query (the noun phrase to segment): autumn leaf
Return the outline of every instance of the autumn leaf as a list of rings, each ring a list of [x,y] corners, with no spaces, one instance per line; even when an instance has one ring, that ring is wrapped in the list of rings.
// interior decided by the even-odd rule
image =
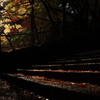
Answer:
[[[22,0],[14,0],[14,3],[17,4]]]
[[[12,21],[16,22],[20,19],[16,16],[12,16],[14,17],[10,19],[12,19]]]

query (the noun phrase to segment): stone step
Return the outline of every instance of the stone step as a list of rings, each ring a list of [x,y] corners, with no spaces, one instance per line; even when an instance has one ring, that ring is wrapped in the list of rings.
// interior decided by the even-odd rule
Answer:
[[[60,60],[52,62],[51,61],[51,65],[53,63],[72,63],[85,62],[100,62],[100,57],[93,57],[89,58],[85,58],[81,59],[83,58],[77,59],[72,59],[64,60]],[[49,61],[49,63],[50,63],[50,62]]]
[[[69,70],[96,70],[100,71],[100,62],[95,62],[97,63],[94,62],[90,62],[92,63],[70,63],[60,64],[62,63],[58,64],[50,64],[38,65],[34,65],[30,68],[33,69],[56,69]]]
[[[93,84],[97,84],[100,85],[100,71],[79,71],[75,70],[71,71],[71,70],[66,71],[60,70],[22,70],[24,71],[19,71],[19,73],[22,73],[26,75],[40,76],[48,78],[60,79],[61,80],[67,81],[80,82],[85,82]]]
[[[66,100],[66,99],[71,100],[76,99],[78,100],[85,99],[89,98],[87,99],[100,99],[100,86],[95,85],[87,83],[78,83],[66,81],[63,81],[55,79],[51,79],[43,77],[35,76],[23,75],[25,74],[20,73],[16,73],[14,74],[3,74],[3,78],[5,76],[6,79],[20,86],[31,90],[40,95],[44,96],[49,99],[52,100],[63,100],[61,99]]]

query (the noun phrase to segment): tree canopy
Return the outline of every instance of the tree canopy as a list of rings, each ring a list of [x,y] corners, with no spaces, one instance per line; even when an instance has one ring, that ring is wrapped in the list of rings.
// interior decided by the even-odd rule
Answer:
[[[100,22],[99,15],[100,17],[100,1],[98,0],[0,0],[0,29],[1,41],[1,45],[4,49],[5,47],[13,50],[22,48],[27,47],[33,45],[41,45],[48,42],[63,40],[69,40],[73,38],[77,39],[84,36],[85,37],[89,38],[91,36],[90,35],[94,37],[95,35],[99,36],[99,32],[100,30],[99,26]]]

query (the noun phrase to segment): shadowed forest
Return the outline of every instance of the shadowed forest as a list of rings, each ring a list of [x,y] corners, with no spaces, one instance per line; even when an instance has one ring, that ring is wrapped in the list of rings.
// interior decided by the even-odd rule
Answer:
[[[57,59],[58,58],[71,56],[75,54],[75,53],[84,52],[90,50],[97,49],[99,48],[100,34],[100,17],[100,1],[98,0],[0,0],[0,46],[1,56],[3,60],[1,61],[5,62],[5,59],[9,59],[10,57],[10,61],[14,61],[15,66],[17,64],[32,65],[32,63],[36,63],[45,62],[49,60]]]
[[[75,99],[80,100],[84,100],[88,98],[89,100],[93,99],[100,100],[100,0],[0,0],[0,59],[1,57],[0,64],[0,100],[71,100]]]

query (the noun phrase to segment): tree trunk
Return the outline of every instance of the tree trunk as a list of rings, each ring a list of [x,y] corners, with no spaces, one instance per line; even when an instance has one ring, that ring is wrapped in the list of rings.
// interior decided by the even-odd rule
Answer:
[[[62,2],[63,14],[62,27],[62,39],[63,37],[66,33],[66,10],[65,12],[66,6],[66,0],[63,0]]]
[[[10,40],[1,28],[0,30],[4,35],[8,41],[10,46],[14,52],[14,50],[15,50]]]
[[[34,9],[33,4],[34,6],[34,0],[29,0],[31,7],[31,25],[32,37],[32,44],[35,45],[33,44],[38,44],[39,42],[38,34],[38,30],[36,24],[35,18]]]
[[[44,6],[46,10],[51,23],[55,33],[56,31],[57,33],[57,28],[56,27],[53,19],[49,9],[47,4],[46,4],[44,0],[41,0],[41,1]]]
[[[0,37],[0,54],[2,50],[1,49],[2,49],[1,46],[1,35]]]

